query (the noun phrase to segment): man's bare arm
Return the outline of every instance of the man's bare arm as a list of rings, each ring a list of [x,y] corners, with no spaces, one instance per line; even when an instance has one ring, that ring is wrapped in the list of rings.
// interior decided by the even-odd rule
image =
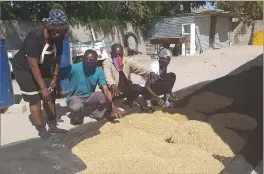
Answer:
[[[107,85],[104,85],[101,87],[104,94],[108,102],[113,105],[112,96],[111,92],[108,88]]]
[[[153,80],[150,78],[148,78],[146,82],[145,88],[146,88],[151,95],[157,99],[158,97],[159,99],[159,96],[153,92],[153,91],[150,86],[151,85]]]

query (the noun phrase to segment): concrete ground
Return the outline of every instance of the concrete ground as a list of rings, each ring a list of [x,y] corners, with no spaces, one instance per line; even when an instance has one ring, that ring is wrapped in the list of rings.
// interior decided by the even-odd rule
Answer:
[[[263,54],[263,48],[259,46],[233,46],[233,47],[216,50],[212,50],[202,53],[204,54],[193,56],[187,56],[173,57],[173,58],[169,66],[169,71],[175,72],[177,76],[177,81],[172,91],[177,91],[195,84],[198,83],[210,80],[213,80],[226,75],[237,68],[262,54]],[[1,115],[1,145],[4,145],[32,138],[37,137],[37,133],[35,129],[31,124],[29,117],[30,113],[27,105],[27,110],[23,113],[5,113]],[[68,117],[66,116],[68,112],[64,99],[61,99],[56,101],[57,110],[57,114],[61,115],[64,122],[60,123],[59,127],[67,129],[73,128],[75,126],[70,125]],[[13,82],[14,93],[18,95],[20,94],[19,88],[15,80]],[[133,76],[133,81],[136,83],[138,80],[138,76]],[[86,122],[94,121],[86,116],[85,121]],[[244,67],[244,70],[248,68],[255,65],[253,64],[248,65],[248,67]],[[254,63],[262,65],[261,61]]]

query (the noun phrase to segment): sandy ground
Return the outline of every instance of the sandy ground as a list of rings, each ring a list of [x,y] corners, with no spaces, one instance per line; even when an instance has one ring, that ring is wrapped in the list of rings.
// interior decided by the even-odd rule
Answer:
[[[263,48],[260,46],[233,46],[233,47],[216,50],[212,50],[202,53],[204,54],[193,56],[186,56],[174,57],[171,62],[169,66],[169,71],[175,72],[177,76],[177,81],[172,91],[177,91],[195,84],[201,82],[213,80],[226,75],[240,66],[257,57],[263,53]],[[29,109],[23,114],[1,114],[1,145],[3,145],[28,139],[37,137],[37,133],[35,129],[29,121]],[[70,125],[68,117],[64,116],[68,113],[68,110],[63,99],[57,101],[57,113],[61,115],[64,122],[59,124],[61,128],[70,129],[75,126]],[[17,84],[14,79],[13,83],[14,93],[18,94],[20,93],[19,88]],[[138,81],[138,77],[134,75],[133,80],[136,84]],[[93,120],[87,117],[86,117],[84,122],[89,122]],[[262,65],[262,61],[254,63],[257,64]],[[255,66],[252,64],[244,68],[247,69],[251,66]]]

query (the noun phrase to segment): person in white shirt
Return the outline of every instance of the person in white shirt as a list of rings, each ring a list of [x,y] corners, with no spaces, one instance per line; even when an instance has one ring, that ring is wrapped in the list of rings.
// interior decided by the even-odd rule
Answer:
[[[177,97],[172,93],[172,89],[176,80],[176,76],[174,72],[167,73],[167,68],[170,62],[172,55],[171,51],[169,49],[163,48],[158,54],[158,60],[152,60],[150,66],[150,71],[155,73],[155,74],[159,75],[160,78],[156,80],[152,80],[147,78],[148,77],[141,76],[139,83],[139,85],[144,88],[143,89],[142,95],[146,102],[146,106],[142,107],[148,110],[146,111],[154,111],[150,100],[153,96],[156,99],[161,107],[172,107],[172,105],[169,101],[169,98],[172,97],[172,99],[177,100]],[[163,95],[164,94],[165,101],[160,98],[159,95]]]

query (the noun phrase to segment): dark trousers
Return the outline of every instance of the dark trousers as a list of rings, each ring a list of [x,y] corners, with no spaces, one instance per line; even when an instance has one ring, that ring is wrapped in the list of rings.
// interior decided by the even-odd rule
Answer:
[[[106,99],[103,93],[101,92],[94,92],[91,96],[83,98],[82,98],[78,96],[74,96],[70,97],[67,104],[71,111],[73,115],[77,115],[80,114],[85,106],[89,106],[91,110],[90,109],[90,113],[85,113],[91,116],[90,117],[97,119],[102,119],[105,115],[109,111],[111,106],[109,104],[106,100]]]
[[[150,86],[150,87],[155,94],[160,95],[164,94],[168,94],[172,92],[172,89],[176,80],[176,76],[175,73],[170,72],[162,75],[161,76],[162,79],[159,80],[155,83]],[[145,100],[150,100],[152,96],[146,88],[144,88],[142,94]]]
[[[123,94],[117,97],[114,97],[113,100],[121,99],[126,98],[128,99],[126,100],[128,104],[132,104],[139,96],[142,92],[142,87],[137,84],[134,84],[128,83],[124,85],[120,88],[119,89],[122,93]]]

